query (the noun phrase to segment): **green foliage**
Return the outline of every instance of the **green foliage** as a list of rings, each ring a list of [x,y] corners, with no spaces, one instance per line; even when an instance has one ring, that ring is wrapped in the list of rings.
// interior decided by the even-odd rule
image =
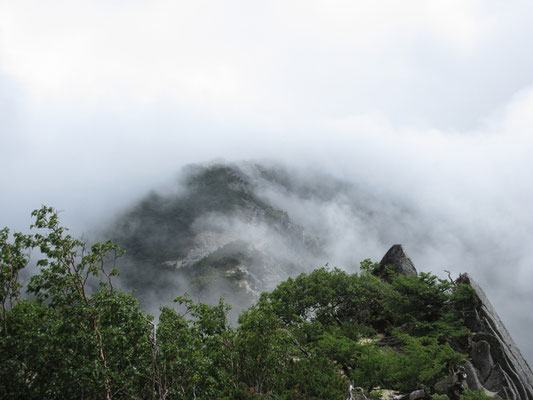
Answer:
[[[289,364],[283,372],[283,387],[279,390],[281,393],[280,398],[285,399],[307,399],[311,400],[334,399],[342,399],[346,391],[347,384],[346,379],[342,377],[337,369],[330,359],[324,357],[316,356],[315,357],[298,359]]]
[[[197,397],[202,398],[217,398],[235,387],[235,373],[231,364],[232,355],[233,330],[227,326],[226,315],[229,307],[222,302],[213,307],[203,304],[195,304],[187,297],[178,297],[175,301],[186,309],[184,313],[178,313],[173,309],[166,307],[162,308],[157,333],[157,355],[156,376],[159,383],[157,390],[160,396],[170,399],[181,399]]]
[[[195,303],[187,296],[175,298],[177,309],[163,306],[157,326],[140,308],[135,298],[115,288],[113,281],[118,272],[115,266],[123,251],[111,241],[90,246],[70,236],[53,209],[44,207],[33,212],[35,233],[9,235],[7,228],[0,231],[0,299],[3,303],[0,342],[0,394],[7,399],[103,398],[222,399],[338,399],[344,396],[350,379],[369,392],[379,387],[407,392],[425,386],[430,387],[447,375],[449,366],[456,366],[464,356],[450,347],[450,340],[467,334],[461,322],[475,300],[472,291],[465,285],[454,285],[428,274],[404,277],[390,273],[388,283],[372,274],[379,266],[366,260],[361,263],[361,274],[349,274],[338,269],[321,268],[285,281],[270,293],[263,293],[259,301],[240,315],[238,327],[231,327],[226,320],[229,306],[222,301],[215,305]],[[32,299],[21,299],[18,272],[27,265],[31,250],[38,251],[38,273],[32,277],[26,288]],[[216,257],[203,260],[205,271],[224,270],[234,266],[233,251],[222,252]],[[467,391],[464,399],[483,399],[483,393]]]
[[[35,301],[25,300],[14,306],[6,315],[6,333],[0,343],[1,353],[9,356],[0,365],[0,391],[10,397],[39,398],[68,398],[79,397],[98,398],[127,397],[144,391],[148,349],[146,317],[133,297],[124,294],[114,288],[111,281],[113,276],[117,274],[114,264],[121,253],[120,249],[111,242],[95,244],[89,248],[83,242],[73,239],[60,224],[57,213],[51,208],[43,207],[34,212],[36,233],[25,237],[24,242],[26,251],[36,247],[40,252],[41,257],[37,263],[41,272],[31,278],[27,291],[35,296]]]
[[[235,342],[240,369],[239,374],[241,380],[247,387],[252,388],[255,393],[260,394],[271,392],[280,382],[280,375],[287,367],[292,359],[294,352],[289,332],[284,327],[279,317],[274,313],[270,307],[259,307],[253,306],[243,313],[239,319],[239,329],[237,330]]]
[[[456,365],[466,356],[453,350],[448,343],[440,344],[436,338],[430,337],[417,337],[399,333],[394,333],[403,343],[402,349],[404,354],[400,354],[398,367],[395,378],[396,382],[394,386],[401,390],[407,390],[424,385],[428,387],[446,376],[448,372],[448,365]]]
[[[29,255],[25,252],[30,240],[28,236],[15,232],[13,244],[9,242],[9,229],[5,228],[0,231],[0,301],[2,305],[2,323],[0,327],[0,334],[3,336],[8,336],[7,317],[8,310],[12,308],[17,301],[20,294],[21,285],[18,278],[19,271],[23,269],[28,262]]]
[[[372,400],[380,400],[382,398],[383,392],[380,390],[375,390],[370,393],[369,394],[369,398]]]
[[[308,351],[336,362],[356,383],[369,391],[375,387],[385,387],[404,391],[413,390],[423,385],[430,386],[448,374],[448,366],[456,364],[465,356],[453,350],[447,341],[457,336],[466,335],[467,331],[462,325],[459,301],[465,301],[465,295],[454,295],[453,285],[428,274],[417,276],[405,276],[391,275],[391,282],[387,283],[372,274],[378,266],[366,260],[362,264],[362,275],[350,275],[337,269],[329,270],[322,268],[283,282],[272,293],[264,294],[258,306],[269,305],[287,325],[292,327],[301,343]],[[377,332],[394,337],[399,344],[393,347],[377,346],[375,336]]]
[[[320,268],[309,274],[303,274],[294,279],[290,278],[278,286],[272,293],[265,295],[264,299],[272,302],[277,312],[284,321],[289,324],[297,324],[303,321],[312,321],[327,325],[336,324],[340,321],[373,326],[377,326],[381,324],[386,316],[385,302],[392,296],[391,288],[377,277],[369,274],[364,274],[360,276],[356,274],[350,275],[338,269],[330,271],[325,268]]]

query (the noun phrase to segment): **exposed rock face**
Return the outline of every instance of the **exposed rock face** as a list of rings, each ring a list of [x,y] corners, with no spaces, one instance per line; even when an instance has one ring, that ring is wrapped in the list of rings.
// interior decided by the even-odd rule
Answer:
[[[468,388],[475,390],[482,389],[489,397],[513,400],[533,400],[533,373],[514,342],[512,338],[482,289],[468,274],[462,274],[455,282],[469,285],[474,291],[476,301],[465,315],[465,324],[471,331],[470,339],[467,348],[456,349],[461,352],[468,351],[471,360],[463,360],[462,365],[466,370]],[[388,281],[388,276],[385,267],[390,265],[397,274],[408,275],[418,274],[415,267],[401,245],[397,244],[391,247],[380,262],[381,268],[374,273]],[[444,393],[451,382],[451,378],[447,378],[436,385],[434,389],[439,393]]]
[[[466,324],[473,333],[470,353],[472,363],[476,370],[478,380],[484,388],[497,393],[501,398],[517,400],[533,400],[533,374],[528,364],[523,357],[506,328],[480,286],[467,274],[462,274],[456,282],[468,284],[474,291],[479,301],[466,318]]]
[[[479,373],[479,377],[482,381],[486,381],[490,375],[493,367],[495,363],[492,358],[490,351],[490,345],[486,340],[481,340],[474,343],[472,347],[471,356],[473,361],[477,367]]]
[[[467,377],[466,381],[469,388],[473,390],[476,390],[483,389],[482,385],[479,378],[478,374],[475,368],[471,362],[467,360],[463,360],[462,364],[460,364],[464,367]]]
[[[380,263],[381,267],[376,274],[387,280],[385,266],[392,266],[393,270],[397,273],[401,275],[417,275],[417,272],[415,268],[413,263],[404,250],[401,244],[394,244],[388,251],[382,259]]]

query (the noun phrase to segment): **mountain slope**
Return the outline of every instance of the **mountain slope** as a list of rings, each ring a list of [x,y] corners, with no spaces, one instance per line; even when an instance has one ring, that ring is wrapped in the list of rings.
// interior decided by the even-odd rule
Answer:
[[[320,246],[316,238],[310,236],[282,210],[277,208],[258,196],[251,178],[236,166],[219,165],[189,167],[177,191],[170,194],[151,193],[134,207],[117,219],[112,230],[112,236],[127,252],[121,280],[126,287],[133,287],[140,298],[147,301],[155,293],[161,298],[162,293],[168,293],[168,299],[186,291],[205,301],[216,301],[221,295],[239,308],[248,306],[261,291],[272,289],[278,283],[289,276],[307,270],[317,259],[320,252]]]

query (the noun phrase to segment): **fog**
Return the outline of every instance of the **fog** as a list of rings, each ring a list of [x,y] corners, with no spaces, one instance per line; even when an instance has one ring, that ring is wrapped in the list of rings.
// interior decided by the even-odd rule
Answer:
[[[274,160],[310,180],[323,173],[355,184],[376,208],[378,226],[364,228],[358,211],[350,208],[350,198],[324,200],[291,198],[275,188],[263,187],[263,195],[284,206],[292,217],[322,230],[331,240],[332,263],[343,264],[369,257],[378,260],[392,243],[402,242],[419,270],[469,272],[480,282],[529,361],[533,359],[528,333],[533,327],[531,283],[533,272],[529,251],[533,246],[533,188],[531,182],[533,139],[533,53],[529,50],[533,29],[533,5],[524,2],[434,1],[375,2],[321,1],[220,2],[24,1],[0,3],[0,155],[2,163],[0,207],[0,225],[23,231],[30,224],[29,212],[44,203],[63,210],[62,219],[77,234],[96,229],[154,188],[165,186],[185,164],[217,160]],[[376,233],[402,209],[396,225],[388,227],[386,236]]]

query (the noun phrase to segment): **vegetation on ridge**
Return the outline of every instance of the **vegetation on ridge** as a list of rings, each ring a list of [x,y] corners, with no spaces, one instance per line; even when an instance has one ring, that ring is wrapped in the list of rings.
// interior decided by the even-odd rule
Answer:
[[[226,316],[230,306],[221,301],[217,305],[196,304],[186,296],[176,298],[177,309],[163,306],[157,325],[139,306],[135,298],[117,289],[113,284],[121,249],[111,241],[90,246],[71,237],[52,208],[44,207],[34,212],[36,233],[10,235],[7,228],[0,231],[0,300],[2,304],[0,332],[0,394],[7,399],[89,398],[232,399],[344,399],[349,380],[369,392],[384,388],[407,392],[425,386],[431,390],[438,381],[448,376],[465,356],[460,350],[468,335],[461,318],[475,299],[468,286],[439,279],[433,275],[399,276],[390,271],[391,284],[371,274],[379,266],[367,260],[361,263],[361,274],[349,274],[340,270],[323,268],[286,280],[270,293],[263,293],[258,302],[240,315],[238,327],[229,326]],[[31,298],[21,297],[18,273],[27,266],[31,249],[39,252],[38,272],[25,287]]]

